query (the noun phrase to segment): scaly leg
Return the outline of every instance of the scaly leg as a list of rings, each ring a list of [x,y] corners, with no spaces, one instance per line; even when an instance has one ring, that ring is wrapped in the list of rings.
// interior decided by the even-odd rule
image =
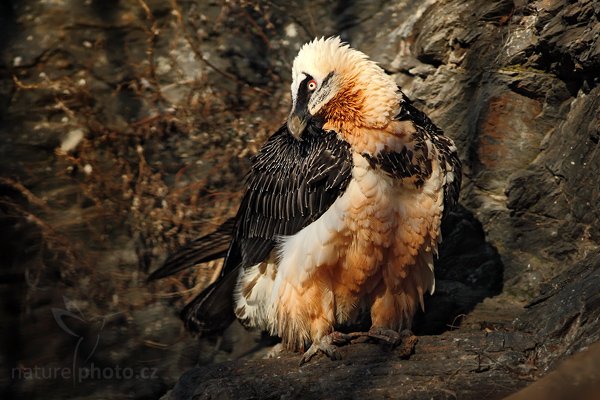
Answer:
[[[285,349],[282,343],[278,343],[271,348],[264,357],[266,359],[274,358],[278,358]]]
[[[332,360],[340,360],[341,356],[337,348],[344,345],[354,343],[362,343],[372,339],[390,346],[395,347],[401,343],[403,343],[401,351],[401,357],[408,357],[413,353],[417,338],[410,330],[405,330],[400,333],[394,330],[377,327],[373,327],[367,332],[358,332],[344,333],[335,331],[323,337],[318,341],[314,342],[307,351],[303,355],[299,365],[307,363],[316,355],[320,352],[324,354]]]
[[[415,346],[417,342],[417,338],[409,329],[399,332],[389,329],[378,327],[373,327],[367,332],[357,332],[346,334],[346,336],[351,338],[350,343],[362,343],[372,339],[385,344],[392,348],[402,344],[398,351],[401,358],[407,358],[414,353]]]
[[[335,331],[327,335],[323,336],[320,340],[313,342],[309,349],[303,354],[300,364],[301,365],[311,360],[314,356],[320,352],[324,354],[332,360],[338,360],[342,358],[337,349],[337,347],[348,343],[352,340],[352,335],[346,334]]]
[[[402,339],[409,336],[412,336],[412,332],[408,330],[403,331],[400,333],[392,329],[388,329],[381,327],[376,327],[372,326],[368,332],[354,332],[346,334],[342,334],[347,341],[351,343],[362,343],[372,339],[376,340],[394,347],[403,341]]]
[[[379,341],[387,344],[393,347],[399,344],[402,340],[401,334],[393,329],[388,329],[381,327],[377,327],[373,326],[367,333],[368,337],[375,339]]]

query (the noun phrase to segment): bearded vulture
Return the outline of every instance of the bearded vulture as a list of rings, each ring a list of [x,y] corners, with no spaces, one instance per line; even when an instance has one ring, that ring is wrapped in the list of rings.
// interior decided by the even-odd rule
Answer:
[[[247,178],[247,188],[236,215],[215,232],[195,240],[170,258],[150,278],[161,277],[197,263],[220,257],[225,258],[220,277],[184,308],[181,315],[190,330],[203,333],[222,331],[237,317],[245,326],[260,329],[280,337],[285,348],[304,352],[304,362],[320,351],[335,359],[335,345],[342,336],[337,330],[367,318],[372,326],[368,334],[380,338],[393,338],[400,330],[410,328],[413,317],[426,292],[433,293],[435,285],[433,261],[441,238],[440,225],[444,216],[457,202],[461,179],[461,165],[454,143],[422,112],[413,106],[389,75],[363,53],[351,48],[337,37],[314,39],[302,47],[293,63],[291,91],[292,108],[286,123],[272,135],[252,159],[252,166]]]

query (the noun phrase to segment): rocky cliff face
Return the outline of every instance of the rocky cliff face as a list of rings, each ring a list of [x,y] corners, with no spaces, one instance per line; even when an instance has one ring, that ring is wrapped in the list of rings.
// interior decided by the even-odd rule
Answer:
[[[296,397],[308,390],[337,396],[386,395],[399,398],[480,398],[483,392],[498,399],[542,376],[559,361],[598,340],[600,213],[600,5],[597,1],[451,0],[353,2],[139,2],[58,0],[5,2],[0,6],[0,129],[2,133],[0,197],[2,265],[0,284],[4,305],[1,315],[4,349],[2,362],[5,396],[44,394],[46,398],[156,397],[166,392],[198,359],[203,366],[186,373],[170,397]],[[321,360],[299,370],[293,357],[274,361],[251,361],[265,340],[234,327],[217,343],[189,338],[176,316],[177,309],[211,279],[218,265],[207,265],[147,287],[147,272],[159,265],[165,254],[234,213],[248,159],[288,113],[291,62],[300,45],[316,36],[337,34],[381,63],[410,97],[457,143],[465,167],[460,209],[445,222],[443,250],[437,268],[438,292],[428,300],[427,313],[418,317],[415,331],[421,335],[413,356],[408,361],[368,345],[346,348],[342,365]],[[114,374],[117,367],[129,369],[134,376],[77,379],[33,374],[57,368],[80,374],[92,365]],[[337,375],[337,384],[319,377]],[[242,359],[215,366],[212,362]]]

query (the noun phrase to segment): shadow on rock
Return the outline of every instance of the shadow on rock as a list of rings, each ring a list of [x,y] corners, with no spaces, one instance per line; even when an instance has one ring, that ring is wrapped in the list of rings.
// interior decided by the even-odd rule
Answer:
[[[420,335],[439,334],[460,325],[463,316],[471,311],[475,306],[486,298],[495,296],[502,291],[503,273],[504,268],[499,254],[495,248],[490,244],[486,240],[482,225],[467,208],[459,206],[455,211],[451,212],[442,224],[442,235],[443,239],[439,251],[439,257],[435,266],[436,286],[434,295],[427,298],[425,302],[425,312],[419,312],[415,319],[413,330]]]

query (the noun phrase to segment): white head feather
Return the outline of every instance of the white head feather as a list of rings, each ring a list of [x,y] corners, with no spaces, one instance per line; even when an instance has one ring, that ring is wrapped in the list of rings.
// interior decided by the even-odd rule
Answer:
[[[317,89],[309,102],[309,113],[313,116],[319,112],[323,106],[338,94],[340,90],[346,90],[351,83],[351,90],[362,91],[363,101],[361,109],[363,119],[367,127],[380,127],[385,125],[397,114],[401,97],[395,81],[379,66],[365,54],[352,48],[338,37],[334,36],[329,38],[318,38],[303,45],[293,63],[292,73],[293,81],[291,87],[293,103],[295,104],[300,83],[306,78],[306,74],[311,75],[317,83]],[[324,79],[333,71],[333,76],[330,83],[330,92],[325,96],[318,96]]]

